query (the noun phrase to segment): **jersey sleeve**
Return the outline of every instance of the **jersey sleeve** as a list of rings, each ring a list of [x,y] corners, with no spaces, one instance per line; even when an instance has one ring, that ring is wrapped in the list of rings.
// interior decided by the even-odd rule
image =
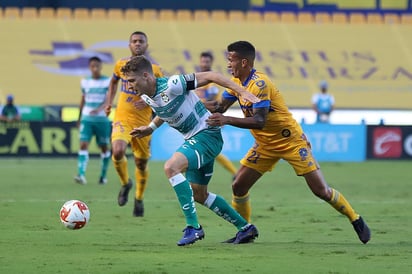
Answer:
[[[113,78],[116,80],[122,79],[121,78],[122,74],[121,71],[122,65],[121,63],[123,62],[117,61],[114,68],[113,74]]]
[[[81,92],[83,96],[85,93],[85,87],[84,89],[85,85],[85,79],[82,79],[80,84],[81,88]]]
[[[249,92],[253,94],[261,100],[260,102],[252,104],[253,108],[269,108],[271,103],[270,92],[271,88],[275,89],[273,83],[263,80],[265,79],[261,79],[256,81],[255,81],[253,85],[250,87]]]
[[[222,94],[222,98],[228,100],[232,101],[236,101],[237,100],[237,96],[233,94],[235,93],[234,92],[230,90],[224,90]]]

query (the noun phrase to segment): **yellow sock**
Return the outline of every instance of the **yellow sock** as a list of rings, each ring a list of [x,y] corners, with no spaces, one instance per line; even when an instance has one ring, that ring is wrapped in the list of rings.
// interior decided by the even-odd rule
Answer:
[[[237,170],[235,166],[233,164],[227,157],[222,154],[219,154],[216,158],[217,162],[218,162],[227,170],[233,175],[235,175]]]
[[[357,214],[349,203],[342,194],[340,194],[337,190],[333,189],[332,190],[332,197],[330,201],[328,203],[338,211],[342,214],[348,217],[351,222],[352,222],[359,218],[359,215]]]
[[[245,194],[247,195],[241,196],[237,196],[233,195],[232,200],[232,205],[235,210],[244,218],[250,223],[251,221],[251,204],[249,196],[249,193]]]
[[[137,168],[135,169],[136,183],[136,187],[135,198],[139,200],[143,200],[144,192],[146,188],[147,184],[148,175],[149,173],[147,169],[143,171]]]
[[[127,162],[127,158],[124,156],[122,159],[118,161],[112,156],[112,160],[115,168],[119,177],[120,177],[121,185],[125,185],[127,184],[129,179],[128,170],[127,166],[128,166]]]

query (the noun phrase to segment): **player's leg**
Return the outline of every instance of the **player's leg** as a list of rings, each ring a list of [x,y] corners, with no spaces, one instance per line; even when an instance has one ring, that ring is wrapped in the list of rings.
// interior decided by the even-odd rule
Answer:
[[[319,169],[303,175],[308,185],[311,190],[315,195],[329,203],[336,210],[347,217],[349,219],[358,235],[359,239],[366,244],[370,239],[370,230],[367,225],[359,214],[355,212],[351,205],[342,194],[335,189],[330,187],[328,185],[321,172]]]
[[[147,186],[149,173],[148,168],[148,160],[150,157],[150,144],[151,136],[139,139],[134,137],[131,141],[131,144],[134,155],[135,167],[136,190],[135,193],[135,204],[133,212],[133,216],[138,217],[142,217],[144,214],[144,206],[143,202],[144,194]]]
[[[87,182],[85,176],[87,168],[88,161],[89,159],[88,146],[90,141],[92,137],[92,132],[91,125],[90,123],[85,121],[81,121],[79,129],[80,139],[80,148],[78,153],[77,174],[74,178],[75,182],[79,183],[80,184],[86,184]]]
[[[233,164],[226,156],[221,153],[216,157],[216,161],[220,164],[227,170],[231,173],[232,177],[234,177],[236,173],[237,169],[236,168]]]
[[[109,121],[105,122],[102,122],[96,123],[95,128],[95,134],[98,146],[99,146],[101,150],[100,161],[100,165],[101,169],[99,179],[99,184],[106,184],[107,182],[107,171],[111,156],[111,153],[109,149],[110,137],[111,126]]]
[[[188,181],[182,173],[188,168],[188,159],[182,152],[175,152],[169,160],[167,160],[164,166],[165,173],[175,192],[186,220],[186,226],[183,237],[176,243],[180,246],[191,244],[204,237],[204,232],[198,221],[198,219],[192,189]]]
[[[249,222],[251,222],[251,204],[249,191],[252,187],[262,175],[262,174],[255,170],[242,164],[232,184],[232,194],[233,192],[232,201],[232,205],[235,210],[243,217]]]
[[[284,153],[284,159],[292,165],[297,175],[302,175],[305,179],[312,192],[318,197],[327,202],[339,212],[348,217],[359,237],[362,242],[365,243],[369,241],[370,237],[370,231],[363,219],[357,214],[350,204],[342,194],[328,185],[320,169],[320,168],[312,154],[310,144],[304,135],[303,136],[292,141],[293,145],[291,145],[289,150]]]
[[[126,152],[127,146],[130,141],[131,137],[129,134],[130,130],[127,127],[124,122],[120,121],[114,121],[112,129],[112,161],[116,171],[120,179],[121,187],[118,196],[118,202],[119,206],[123,206],[127,203],[128,199],[128,194],[133,185],[133,183],[129,176],[128,169],[128,162],[126,156]]]

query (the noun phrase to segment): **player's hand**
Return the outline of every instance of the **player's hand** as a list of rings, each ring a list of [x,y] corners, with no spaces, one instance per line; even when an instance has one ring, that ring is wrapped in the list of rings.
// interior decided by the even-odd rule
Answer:
[[[215,100],[210,100],[212,101],[207,101],[203,102],[203,103],[208,110],[213,113],[214,112],[216,112],[218,106],[218,102]]]
[[[221,126],[225,125],[228,118],[220,113],[212,113],[214,114],[210,115],[206,121],[206,123],[210,126]]]
[[[241,95],[242,99],[248,102],[255,103],[257,103],[261,101],[260,99],[251,93],[246,91],[245,91],[241,93],[240,92],[240,97]]]
[[[134,104],[135,108],[139,110],[143,109],[147,107],[147,105],[143,99],[139,99],[139,100],[134,102]]]
[[[107,116],[109,116],[111,112],[111,106],[112,108],[111,104],[106,104],[104,108],[104,110]]]
[[[142,138],[147,136],[151,134],[152,134],[153,130],[151,127],[147,126],[141,126],[137,128],[134,128],[130,133],[131,136],[137,138]]]

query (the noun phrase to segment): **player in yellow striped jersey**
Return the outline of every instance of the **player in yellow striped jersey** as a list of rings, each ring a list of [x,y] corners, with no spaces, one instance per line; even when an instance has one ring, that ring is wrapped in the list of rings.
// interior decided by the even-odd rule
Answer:
[[[118,202],[119,206],[124,206],[128,200],[128,194],[133,185],[132,180],[129,175],[127,165],[127,159],[125,155],[128,143],[130,144],[134,155],[136,184],[135,201],[133,216],[140,217],[144,215],[143,196],[147,184],[148,176],[147,163],[150,156],[150,136],[140,139],[131,137],[129,133],[133,128],[146,125],[151,121],[152,115],[152,109],[139,97],[135,91],[129,90],[127,81],[121,71],[121,68],[134,56],[144,55],[148,47],[148,41],[147,36],[144,32],[136,31],[131,34],[129,40],[130,57],[122,58],[116,62],[108,93],[106,104],[106,114],[109,115],[113,101],[115,97],[119,81],[121,81],[121,92],[119,96],[112,128],[112,159],[121,183],[121,189],[118,196]],[[155,77],[161,77],[163,75],[158,65],[153,64],[153,69]]]
[[[354,210],[345,197],[336,190],[328,185],[322,174],[319,166],[312,154],[310,144],[306,138],[300,126],[289,111],[280,92],[266,75],[254,69],[255,49],[253,45],[246,41],[239,41],[228,45],[228,68],[232,71],[233,81],[261,99],[261,101],[253,104],[245,101],[230,90],[225,91],[220,102],[208,105],[211,111],[222,113],[214,113],[207,121],[210,126],[217,126],[230,125],[242,128],[248,128],[255,139],[255,143],[241,161],[241,166],[232,185],[233,193],[232,205],[244,218],[250,222],[251,216],[251,209],[249,197],[249,190],[265,172],[272,170],[280,159],[287,161],[294,169],[297,176],[303,176],[310,189],[315,195],[324,200],[342,214],[348,217],[361,241],[366,244],[370,239],[370,230],[362,218]],[[239,118],[221,115],[236,101],[238,101],[244,114],[244,118]]]
[[[219,93],[219,89],[214,83],[210,83],[202,87],[197,88],[195,91],[198,96],[202,102],[213,101],[218,99]],[[200,72],[211,71],[212,66],[214,57],[210,52],[202,52],[200,56],[200,62],[199,64]],[[236,173],[236,168],[230,160],[222,153],[221,153],[216,157],[216,161],[220,164],[227,170],[231,173],[233,178]]]

